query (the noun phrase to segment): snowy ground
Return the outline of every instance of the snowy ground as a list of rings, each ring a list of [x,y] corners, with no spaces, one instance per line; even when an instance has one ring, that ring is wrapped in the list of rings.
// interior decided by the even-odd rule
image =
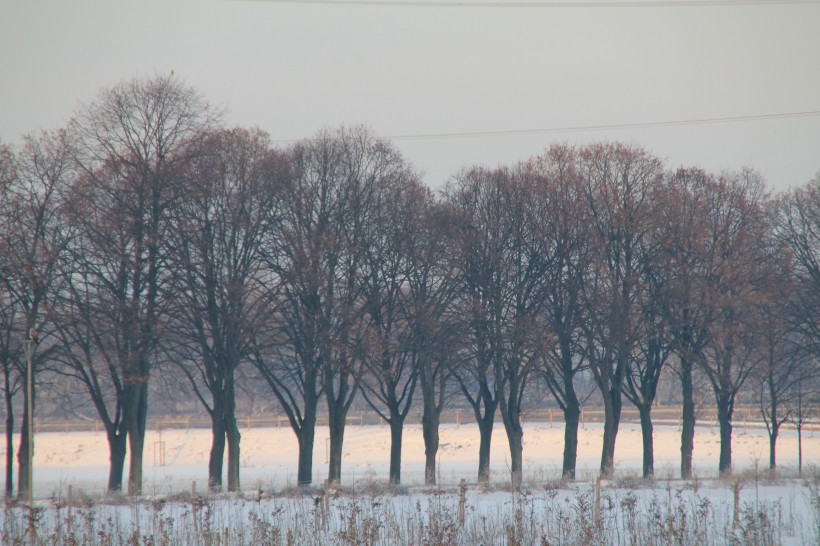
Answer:
[[[588,424],[579,431],[578,481],[571,484],[558,483],[562,453],[562,423],[525,425],[525,486],[520,494],[506,491],[509,455],[502,426],[496,428],[491,458],[495,489],[469,485],[461,496],[458,485],[462,478],[473,484],[477,468],[478,436],[476,425],[442,425],[439,489],[423,488],[423,444],[420,426],[407,426],[403,448],[403,483],[410,486],[402,495],[386,487],[389,451],[389,429],[385,426],[347,426],[341,493],[292,490],[296,469],[296,441],[289,428],[247,428],[242,435],[242,495],[205,496],[210,430],[202,429],[151,431],[146,438],[144,486],[148,499],[103,499],[108,469],[108,449],[102,432],[39,433],[36,438],[34,483],[38,503],[31,520],[26,505],[7,504],[0,512],[0,544],[245,544],[259,546],[270,544],[470,545],[537,544],[675,545],[687,546],[779,544],[789,546],[820,543],[820,433],[803,435],[805,478],[768,478],[768,440],[764,429],[736,426],[734,438],[735,479],[715,479],[720,445],[716,428],[697,428],[695,451],[696,481],[678,481],[679,431],[675,425],[655,427],[656,482],[640,481],[641,441],[638,425],[622,424],[616,444],[616,478],[595,486],[601,446],[601,424]],[[795,473],[798,443],[794,431],[785,431],[779,441],[778,462],[783,476]],[[317,428],[314,482],[320,485],[326,474],[327,428]],[[68,503],[68,485],[73,489],[73,512]]]
[[[91,494],[103,494],[106,485],[108,468],[108,449],[103,432],[72,432],[68,433],[38,433],[36,437],[34,471],[35,497],[45,498],[65,490],[67,485]],[[167,495],[190,490],[194,481],[201,492],[207,483],[207,463],[210,446],[210,429],[152,431],[147,434],[144,455],[144,490],[146,494]],[[297,465],[297,443],[290,428],[254,428],[243,430],[241,444],[241,483],[244,490],[279,490],[294,485]],[[390,443],[388,426],[348,425],[345,436],[342,476],[342,485],[353,486],[387,481]],[[524,482],[539,484],[559,478],[563,445],[563,426],[559,422],[554,425],[526,423],[524,438]],[[476,425],[450,424],[441,426],[439,458],[441,484],[454,486],[463,478],[474,482],[477,469],[479,435]],[[733,438],[733,460],[736,472],[768,467],[768,438],[764,429],[735,426]],[[639,425],[621,424],[616,446],[616,477],[640,476],[642,455]],[[657,478],[673,478],[678,474],[680,433],[676,426],[655,426],[655,465]],[[410,486],[423,484],[424,450],[420,425],[409,425],[405,431],[402,455],[402,483]],[[592,481],[599,465],[602,433],[601,424],[588,424],[579,431],[578,478],[582,481]],[[718,428],[698,427],[695,440],[695,474],[701,478],[716,477],[719,451]],[[508,482],[509,453],[503,427],[499,425],[494,431],[491,456],[493,481],[500,486]],[[797,464],[797,438],[793,430],[785,430],[778,441],[778,466],[783,474],[795,473]],[[314,457],[314,483],[321,484],[327,475],[327,427],[317,427]],[[803,439],[804,470],[820,465],[820,433],[807,432]]]

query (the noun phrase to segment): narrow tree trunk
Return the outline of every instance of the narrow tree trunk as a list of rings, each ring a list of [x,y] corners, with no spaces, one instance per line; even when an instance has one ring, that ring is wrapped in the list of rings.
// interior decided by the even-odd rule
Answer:
[[[110,493],[117,493],[121,491],[122,487],[124,467],[127,448],[127,436],[125,431],[113,430],[107,433],[107,438],[109,446],[110,458],[110,463],[108,485],[107,491]]]
[[[643,472],[642,474],[644,478],[654,476],[654,456],[653,433],[653,426],[651,418],[651,402],[637,407],[639,411],[642,435],[643,451]]]
[[[27,395],[24,391],[24,402],[20,436],[20,443],[18,449],[18,499],[23,500],[27,499],[31,485],[29,482],[29,468],[28,464],[29,444],[29,419]]]
[[[681,479],[691,479],[693,470],[693,462],[694,440],[696,419],[693,390],[693,365],[691,361],[687,359],[681,358],[681,391],[682,395],[681,436]]]
[[[604,406],[605,414],[604,430],[600,471],[601,476],[605,478],[611,477],[614,471],[614,459],[615,445],[619,424],[622,404],[620,396],[620,389],[612,389],[605,398],[605,402]]]
[[[399,485],[401,482],[401,458],[404,418],[398,413],[392,411],[390,424],[391,438],[390,462],[389,479],[391,485]]]
[[[770,370],[768,376],[769,395],[771,403],[770,434],[769,432],[770,448],[770,457],[769,466],[770,470],[774,470],[776,467],[776,442],[779,430],[778,417],[778,412],[777,395],[774,386],[774,375],[772,370]]]
[[[214,407],[211,414],[212,426],[212,443],[208,466],[208,481],[209,489],[214,492],[220,492],[222,489],[222,477],[224,457],[226,442],[225,417],[222,401],[215,401]]]
[[[717,395],[718,416],[720,431],[720,442],[719,473],[720,475],[731,473],[732,465],[731,440],[732,440],[732,426],[731,422],[732,416],[732,409],[729,394],[721,393]]]
[[[799,414],[797,422],[798,451],[798,475],[802,476],[803,459],[802,444],[802,425],[803,423],[802,418]]]
[[[494,412],[487,411],[483,417],[477,421],[478,423],[480,436],[479,455],[478,478],[478,482],[482,484],[489,484],[490,476],[490,451],[493,427],[494,423]]]
[[[14,415],[13,400],[8,372],[4,373],[4,388],[6,415],[5,429],[6,443],[5,478],[5,497],[10,500],[13,496],[13,466],[14,462],[13,458],[14,454],[13,438],[14,430]]]

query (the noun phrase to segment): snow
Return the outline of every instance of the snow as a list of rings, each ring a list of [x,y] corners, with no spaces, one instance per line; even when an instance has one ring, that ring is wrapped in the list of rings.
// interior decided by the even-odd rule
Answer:
[[[34,482],[38,508],[36,534],[54,544],[138,542],[168,544],[220,544],[252,544],[544,544],[780,544],[790,546],[815,543],[820,539],[820,435],[803,434],[805,478],[767,478],[768,437],[763,429],[735,426],[733,447],[736,478],[716,479],[719,442],[717,427],[702,426],[696,430],[695,471],[698,480],[677,480],[680,432],[674,423],[655,427],[656,481],[640,481],[641,441],[639,425],[622,423],[616,445],[616,477],[595,487],[603,426],[588,423],[579,430],[578,481],[569,484],[559,482],[563,443],[563,425],[531,422],[525,425],[525,485],[521,493],[506,491],[508,451],[502,425],[495,429],[491,453],[493,484],[488,488],[475,486],[479,434],[474,424],[443,424],[440,436],[440,490],[423,487],[424,451],[420,425],[407,425],[403,442],[402,495],[386,487],[390,447],[388,426],[348,425],[345,436],[342,491],[293,491],[297,458],[296,439],[289,428],[246,428],[242,433],[241,475],[244,494],[205,496],[210,438],[209,429],[152,430],[145,439],[144,498],[102,500],[108,474],[108,451],[103,432],[37,433]],[[25,505],[8,505],[0,514],[0,541],[25,544],[29,538]],[[778,461],[782,474],[795,473],[798,440],[793,430],[785,430],[779,439]],[[314,483],[321,484],[326,474],[327,428],[318,426],[314,456]],[[467,480],[463,524],[460,520],[459,480]],[[73,492],[72,511],[67,503],[69,484]]]
[[[35,435],[34,497],[46,498],[70,484],[91,494],[104,494],[108,472],[108,448],[103,432],[48,432]],[[190,490],[194,481],[202,491],[207,483],[207,467],[211,438],[209,429],[165,429],[147,432],[144,453],[144,490],[147,494],[166,495]],[[247,429],[242,430],[241,451],[241,481],[244,489],[280,490],[294,485],[297,465],[297,441],[289,427]],[[353,486],[368,482],[387,482],[389,466],[390,434],[387,426],[347,424],[343,454],[342,485]],[[442,484],[454,486],[463,478],[472,483],[477,472],[479,435],[475,424],[444,424],[440,430],[439,473]],[[524,481],[540,483],[560,478],[563,444],[563,424],[524,423]],[[736,424],[733,436],[733,463],[736,471],[768,468],[768,438],[764,429],[741,426]],[[639,476],[642,462],[641,428],[636,424],[621,424],[616,445],[616,476]],[[680,433],[677,426],[655,426],[655,468],[657,478],[674,478],[678,474],[680,451]],[[420,424],[405,427],[402,454],[402,483],[410,486],[424,484],[424,447]],[[587,424],[579,430],[577,473],[578,480],[593,480],[599,465],[602,436],[602,424]],[[695,430],[694,472],[700,478],[716,477],[720,445],[717,427],[701,426]],[[507,483],[510,458],[503,426],[499,423],[494,430],[491,451],[492,481],[499,485]],[[797,437],[794,430],[785,429],[778,440],[778,467],[783,474],[795,473],[797,465]],[[328,429],[317,427],[314,455],[314,483],[321,484],[327,475]],[[820,464],[820,433],[803,432],[804,469]]]

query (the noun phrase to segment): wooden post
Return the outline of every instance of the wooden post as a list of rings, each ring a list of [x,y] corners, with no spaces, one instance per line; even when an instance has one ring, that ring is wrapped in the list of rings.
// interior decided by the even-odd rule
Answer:
[[[467,488],[465,479],[461,479],[460,483],[459,492],[458,522],[460,527],[463,527],[465,522],[466,493]]]
[[[69,540],[74,540],[71,538],[72,530],[72,486],[70,483],[67,488],[67,529]]]
[[[601,477],[597,476],[595,480],[594,487],[594,521],[596,526],[600,526],[601,521],[601,503],[600,499],[601,487]]]

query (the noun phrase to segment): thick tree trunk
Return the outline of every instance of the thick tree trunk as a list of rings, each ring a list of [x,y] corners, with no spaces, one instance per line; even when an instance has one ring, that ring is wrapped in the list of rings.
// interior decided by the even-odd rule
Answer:
[[[208,469],[208,481],[209,489],[214,492],[220,492],[222,489],[222,476],[224,456],[226,441],[225,418],[222,402],[216,402],[211,414],[212,424],[212,443],[209,460]]]
[[[514,490],[519,489],[521,485],[523,476],[523,431],[520,424],[512,430],[507,429],[507,434],[511,456],[511,485]]]
[[[642,474],[644,478],[654,476],[654,456],[653,433],[653,426],[651,418],[651,402],[637,407],[639,411],[642,435],[643,451],[643,467]]]
[[[225,424],[228,447],[228,491],[233,492],[240,491],[240,448],[241,434],[236,419],[234,407],[225,415]]]
[[[339,484],[341,480],[341,473],[344,433],[346,417],[345,412],[336,412],[329,420],[329,427],[330,447],[328,477],[328,483],[335,484]]]
[[[312,482],[312,468],[317,408],[317,400],[313,397],[306,396],[305,403],[305,413],[299,430],[295,430],[298,442],[298,460],[297,483],[300,487],[309,486]]]
[[[392,412],[390,424],[391,440],[390,461],[389,480],[391,485],[399,485],[401,482],[401,457],[403,433],[403,428],[404,420],[402,416],[396,412]]]
[[[570,378],[569,382],[565,382],[565,390],[566,404],[563,411],[565,423],[564,434],[564,445],[562,469],[562,478],[566,480],[574,480],[576,476],[578,433],[581,409]]]
[[[580,406],[567,406],[564,412],[565,425],[564,432],[564,445],[562,471],[562,477],[566,480],[574,480],[576,476],[577,448],[578,440],[578,432],[580,417]]]
[[[607,478],[611,477],[614,471],[614,460],[615,444],[618,431],[622,405],[620,389],[612,389],[604,399],[605,418],[600,473],[602,477]]]
[[[731,473],[732,467],[732,455],[731,451],[732,431],[732,406],[730,396],[724,393],[717,394],[718,418],[720,430],[720,442],[719,473],[720,475]]]
[[[420,371],[419,383],[422,391],[422,431],[425,448],[425,485],[431,486],[436,484],[436,460],[439,443],[440,410],[437,404],[436,381],[432,371],[432,363],[425,358],[421,358],[419,363]]]
[[[425,447],[425,485],[430,486],[436,484],[436,459],[439,446],[439,428],[440,416],[435,404],[435,402],[428,404],[427,395],[424,394],[424,404],[422,418],[422,430]]]
[[[123,474],[127,449],[127,436],[124,431],[114,431],[106,433],[109,446],[110,458],[110,463],[108,483],[108,493],[117,493],[122,491]]]
[[[776,444],[779,432],[779,425],[772,422],[772,430],[770,434],[769,443],[770,458],[769,467],[771,470],[775,470],[776,466]]]
[[[10,500],[13,496],[13,492],[14,448],[13,444],[14,424],[13,398],[10,388],[11,387],[8,373],[4,373],[4,391],[6,415],[5,429],[6,443],[5,478],[5,497]]]
[[[127,412],[123,417],[127,424],[128,434],[128,441],[130,453],[128,494],[134,496],[142,495],[143,471],[143,455],[147,414],[147,404],[148,388],[146,380],[140,380],[126,387],[124,408]]]
[[[520,409],[517,396],[518,391],[516,383],[511,381],[509,393],[499,393],[499,404],[501,411],[502,419],[510,451],[510,474],[511,486],[513,490],[519,489],[522,482],[523,472],[523,432]]]
[[[694,401],[693,380],[693,365],[691,361],[687,359],[681,358],[681,382],[682,404],[681,427],[681,479],[688,479],[692,478],[693,466],[694,436],[695,432],[696,418]]]
[[[480,436],[479,455],[478,478],[478,482],[482,484],[489,484],[490,476],[490,451],[493,427],[494,423],[494,411],[491,412],[487,411],[482,419],[478,419],[478,423]]]

